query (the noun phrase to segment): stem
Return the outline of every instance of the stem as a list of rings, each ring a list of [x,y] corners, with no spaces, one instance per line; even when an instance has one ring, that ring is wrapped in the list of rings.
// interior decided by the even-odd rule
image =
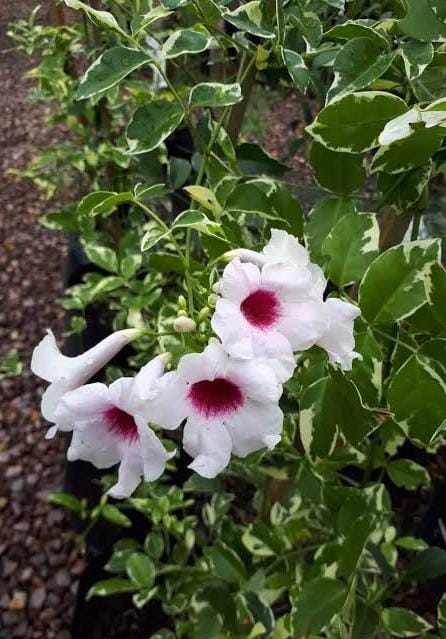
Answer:
[[[420,226],[421,216],[421,211],[418,207],[414,213],[412,221],[411,240],[412,241],[416,241],[418,238]]]

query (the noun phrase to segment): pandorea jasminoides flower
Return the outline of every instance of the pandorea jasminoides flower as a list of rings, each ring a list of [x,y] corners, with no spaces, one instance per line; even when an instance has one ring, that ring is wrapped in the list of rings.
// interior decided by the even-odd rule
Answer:
[[[182,357],[176,371],[165,374],[159,381],[157,395],[152,399],[151,408],[153,421],[165,428],[176,428],[186,418],[183,439],[184,450],[194,458],[190,467],[204,477],[213,478],[228,465],[232,453],[241,457],[265,447],[271,449],[279,442],[282,429],[283,415],[277,404],[282,392],[282,387],[273,371],[266,365],[256,360],[237,360],[230,357],[217,340],[212,340],[203,352],[198,354],[188,354]]]
[[[322,299],[312,296],[314,285],[312,274],[306,267],[290,262],[275,262],[267,263],[261,268],[251,262],[243,263],[236,257],[224,270],[219,289],[220,294],[212,321],[212,328],[220,338],[225,349],[231,356],[240,358],[265,357],[273,368],[281,381],[285,381],[292,375],[294,368],[293,351],[304,350],[314,345],[326,328],[326,321]]]
[[[362,359],[361,355],[354,351],[355,344],[353,332],[353,328],[354,320],[359,316],[360,312],[359,308],[351,304],[335,298],[330,298],[324,303],[324,307],[327,318],[327,327],[325,331],[316,343],[328,353],[329,360],[332,364],[339,363],[342,369],[347,370],[351,370],[353,360],[357,358]]]
[[[54,415],[59,399],[66,392],[74,389],[84,384],[119,352],[126,345],[141,335],[141,329],[125,329],[114,333],[108,336],[95,346],[79,356],[69,357],[62,354],[58,348],[53,332],[48,329],[47,334],[33,351],[31,363],[31,370],[36,375],[50,383],[43,396],[41,408],[44,418],[51,422],[55,422]],[[49,432],[49,436],[55,435],[56,429],[52,428]]]
[[[56,426],[61,430],[73,432],[67,456],[70,461],[79,460],[87,461],[99,468],[108,468],[119,463],[119,472],[118,483],[109,490],[109,494],[118,499],[130,496],[139,484],[142,475],[148,482],[158,478],[163,472],[166,461],[175,454],[168,452],[147,423],[150,412],[150,402],[141,398],[143,394],[148,396],[155,382],[164,372],[165,356],[158,356],[141,369],[135,378],[125,377],[112,383],[109,387],[101,383],[93,383],[82,386],[63,395],[55,411]]]

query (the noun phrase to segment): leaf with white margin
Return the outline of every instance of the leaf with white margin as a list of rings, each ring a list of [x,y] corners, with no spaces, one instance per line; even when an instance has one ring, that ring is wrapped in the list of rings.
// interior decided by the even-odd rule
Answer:
[[[421,128],[417,128],[410,136],[396,141],[389,145],[380,147],[374,157],[370,166],[371,173],[383,171],[390,174],[397,174],[424,166],[429,162],[441,146],[444,134],[439,128],[427,128],[422,126]]]
[[[95,25],[106,29],[110,29],[124,36],[128,35],[119,25],[114,16],[110,13],[106,11],[101,11],[93,8],[80,0],[64,0],[65,4],[69,7],[76,10],[82,10]]]
[[[194,86],[191,91],[189,98],[189,106],[191,109],[197,107],[222,107],[236,104],[243,99],[240,83],[226,84],[214,82],[208,83],[201,83]]]
[[[435,41],[444,42],[446,38],[446,24],[439,19],[432,8],[432,3],[427,0],[404,0],[407,8],[407,13],[405,17],[399,21],[399,26],[402,31],[407,34],[418,40],[429,42]]]
[[[267,38],[274,38],[275,36],[271,26],[266,20],[265,16],[262,9],[262,2],[259,0],[253,0],[243,4],[232,11],[227,11],[223,14],[223,18],[241,30],[260,37]]]
[[[397,55],[396,51],[389,53],[382,53],[380,45],[369,38],[355,38],[344,45],[337,54],[334,63],[334,80],[327,94],[326,103],[330,102],[334,97],[360,90],[369,86],[383,75],[388,69]]]
[[[143,15],[138,15],[134,17],[131,21],[130,27],[132,32],[132,36],[136,37],[149,26],[156,21],[163,18],[170,16],[173,12],[167,9],[162,6],[157,6]]]
[[[426,636],[426,632],[433,627],[421,617],[414,612],[405,608],[392,607],[383,610],[381,616],[385,627],[393,637],[422,637]]]
[[[312,261],[322,265],[326,260],[322,253],[322,246],[325,239],[337,221],[341,219],[344,215],[355,212],[355,206],[354,201],[348,198],[329,198],[318,201],[310,212],[309,218],[304,225],[304,235],[306,246],[308,247]]]
[[[126,134],[129,147],[128,153],[134,155],[148,152],[158,147],[179,125],[183,118],[183,112],[177,102],[164,99],[157,99],[148,103],[137,109],[128,125]]]
[[[172,59],[181,55],[199,53],[209,48],[212,42],[212,37],[206,30],[201,30],[197,29],[188,29],[178,30],[171,34],[164,44],[162,50],[162,57],[165,59]]]
[[[425,281],[429,276],[432,263],[440,260],[441,248],[440,240],[423,240],[392,247],[376,258],[368,268],[364,276],[359,289],[359,305],[365,319],[372,323],[390,323],[401,320],[409,316],[426,302]]]
[[[389,174],[382,172],[378,174],[378,187],[382,194],[382,199],[389,205],[394,205],[401,211],[411,207],[419,200],[425,188],[429,182],[432,174],[433,163],[430,161],[425,165],[411,170],[404,174]]]
[[[432,61],[434,53],[434,50],[431,42],[421,42],[417,40],[409,40],[409,41],[401,43],[400,48],[401,55],[404,63],[406,74],[409,80],[412,80],[418,78]]]
[[[416,130],[421,127],[427,129],[441,125],[446,124],[446,111],[434,111],[422,110],[416,106],[405,113],[391,120],[387,123],[379,136],[379,144],[383,146],[388,145],[413,135]]]
[[[304,93],[306,92],[310,79],[310,73],[301,55],[296,52],[286,48],[281,48],[283,60],[287,68],[289,74],[295,85]]]
[[[327,272],[330,279],[340,287],[344,287],[355,282],[359,282],[367,268],[379,253],[379,228],[376,215],[364,213],[352,213],[344,216],[336,223],[323,243],[322,248],[323,254],[329,257]]]
[[[313,140],[309,154],[309,160],[314,172],[314,177],[317,183],[323,188],[339,195],[349,195],[361,187],[366,177],[366,173],[362,156],[357,154],[334,151],[321,144]]]
[[[426,486],[430,484],[430,478],[429,474],[425,468],[416,463],[411,460],[405,459],[399,459],[389,463],[386,468],[387,472],[391,479],[397,486],[410,490],[414,490],[422,486]]]
[[[189,185],[191,186],[183,187],[183,189],[192,199],[205,208],[215,214],[218,214],[222,212],[222,208],[215,195],[209,188],[198,185]]]
[[[143,252],[148,250],[152,248],[161,240],[167,237],[170,233],[170,232],[155,224],[152,224],[149,228],[144,235],[141,241],[141,245],[140,250]]]
[[[324,40],[345,40],[349,41],[358,38],[367,38],[373,41],[383,48],[389,49],[390,47],[389,42],[384,34],[369,24],[368,22],[362,21],[347,20],[346,22],[337,25],[326,31],[324,35]]]
[[[428,278],[425,281],[426,294],[433,314],[436,320],[446,327],[446,271],[440,262],[433,264]]]
[[[446,339],[435,339],[422,345],[417,354],[413,354],[394,375],[389,386],[387,396],[390,409],[394,414],[394,419],[410,438],[427,446],[435,436],[446,424],[445,408],[446,404]]]
[[[188,210],[179,214],[172,224],[171,229],[172,230],[179,228],[192,228],[202,233],[213,236],[217,236],[219,239],[224,240],[221,225],[210,219],[202,212],[197,210]]]
[[[407,112],[408,108],[404,100],[388,93],[371,91],[353,93],[338,97],[321,110],[311,125],[306,128],[307,132],[315,139],[332,150],[359,153],[372,149],[379,145],[378,139],[387,122]]]
[[[375,338],[371,329],[355,334],[355,350],[362,355],[362,359],[357,358],[353,362],[350,377],[358,389],[365,405],[372,408],[379,406],[382,392],[382,379],[383,353],[380,344]]]
[[[345,585],[339,581],[326,577],[317,577],[317,578],[307,581],[301,586],[295,599],[292,614],[293,637],[297,639],[308,637],[312,634],[318,633],[323,627],[328,625],[336,614],[340,613],[347,596],[347,590]]]
[[[87,70],[81,81],[76,94],[76,100],[84,99],[98,94],[114,86],[133,71],[151,62],[151,57],[138,50],[121,46],[117,46],[105,51]]]

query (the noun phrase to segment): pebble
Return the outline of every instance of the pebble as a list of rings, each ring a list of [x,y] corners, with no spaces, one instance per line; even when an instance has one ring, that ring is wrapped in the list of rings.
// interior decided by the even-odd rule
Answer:
[[[9,604],[9,608],[12,610],[22,610],[26,607],[27,599],[27,594],[21,590],[14,592]]]
[[[30,598],[30,607],[33,609],[40,609],[43,605],[46,598],[46,590],[43,586],[33,591]]]

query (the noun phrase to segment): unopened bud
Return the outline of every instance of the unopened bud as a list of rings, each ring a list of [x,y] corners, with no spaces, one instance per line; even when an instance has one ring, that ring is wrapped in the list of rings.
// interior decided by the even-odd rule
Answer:
[[[220,282],[217,282],[213,284],[212,289],[216,295],[217,294],[220,292]]]
[[[184,296],[183,295],[179,295],[177,304],[179,309],[184,310],[187,308],[187,302]]]
[[[174,320],[173,325],[175,331],[181,333],[185,333],[192,332],[196,330],[196,322],[192,319],[188,317],[180,316]]]
[[[168,352],[164,352],[159,356],[165,366],[167,366],[172,360],[172,353]]]
[[[177,314],[178,317],[187,317],[187,312],[184,310],[179,310]]]
[[[213,294],[211,294],[210,296],[209,294],[207,301],[209,306],[213,308],[216,304],[218,299],[217,295]]]
[[[210,311],[209,307],[205,307],[201,309],[201,310],[198,314],[197,321],[200,322],[206,319],[210,315]]]

